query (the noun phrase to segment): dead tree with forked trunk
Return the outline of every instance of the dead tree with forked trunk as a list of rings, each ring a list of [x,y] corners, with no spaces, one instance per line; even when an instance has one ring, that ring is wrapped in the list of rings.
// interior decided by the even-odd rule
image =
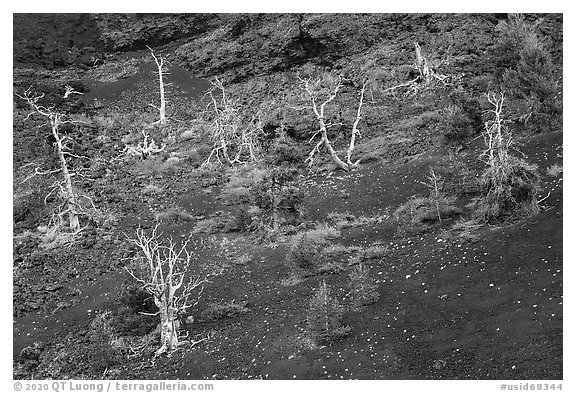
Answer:
[[[186,277],[190,266],[193,261],[193,253],[187,250],[188,242],[186,240],[179,248],[170,237],[164,244],[160,240],[160,235],[157,231],[158,224],[149,235],[140,227],[136,234],[136,238],[129,238],[130,242],[136,246],[140,252],[140,256],[136,258],[132,268],[126,267],[127,272],[142,285],[143,290],[150,294],[159,310],[155,315],[160,315],[160,322],[161,346],[156,352],[156,356],[166,353],[170,353],[177,349],[179,343],[178,332],[179,323],[178,316],[198,303],[204,284],[209,282],[206,276]]]
[[[337,167],[345,171],[350,171],[358,166],[359,160],[352,162],[352,154],[355,148],[356,138],[361,136],[358,126],[362,118],[362,110],[364,102],[364,95],[367,85],[367,80],[364,81],[359,95],[359,101],[355,119],[350,132],[350,140],[346,155],[343,161],[333,147],[328,136],[328,129],[336,125],[326,121],[326,106],[334,100],[343,86],[344,79],[339,75],[335,86],[323,100],[319,99],[319,95],[311,85],[311,78],[306,79],[299,77],[303,89],[310,99],[310,106],[319,124],[319,129],[312,136],[309,141],[310,144],[320,135],[320,139],[308,155],[306,162],[310,165],[312,165],[315,154],[319,152],[322,147],[326,149]],[[318,80],[315,84],[316,86],[322,81]]]

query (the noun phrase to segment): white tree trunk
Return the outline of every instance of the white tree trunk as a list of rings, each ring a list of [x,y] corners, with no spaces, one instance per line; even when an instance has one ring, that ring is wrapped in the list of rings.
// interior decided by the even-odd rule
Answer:
[[[155,303],[160,311],[160,322],[161,344],[160,348],[156,351],[156,355],[159,355],[165,352],[170,352],[176,349],[178,345],[178,333],[176,325],[176,317],[177,319],[176,310],[169,304],[169,300],[164,297],[158,299],[155,295]],[[171,288],[167,288],[167,291],[171,291]]]
[[[149,46],[148,48],[155,61],[158,71],[158,77],[160,96],[160,106],[156,107],[159,111],[160,120],[157,122],[163,125],[167,123],[166,112],[165,86],[164,83],[164,76],[167,72],[164,65],[164,59],[161,54],[158,58],[153,51]],[[154,105],[151,106],[155,107]]]
[[[159,122],[163,125],[166,124],[166,106],[165,93],[162,66],[160,65],[158,66],[159,72],[159,83],[160,97],[161,101],[159,110],[160,118]]]
[[[77,232],[80,228],[79,219],[76,211],[77,207],[77,201],[72,186],[71,176],[69,172],[64,154],[64,147],[58,131],[58,127],[60,123],[59,115],[55,115],[55,117],[51,120],[52,132],[56,142],[57,152],[60,161],[62,173],[64,178],[64,185],[66,202],[66,206],[68,213],[70,230],[73,232]]]

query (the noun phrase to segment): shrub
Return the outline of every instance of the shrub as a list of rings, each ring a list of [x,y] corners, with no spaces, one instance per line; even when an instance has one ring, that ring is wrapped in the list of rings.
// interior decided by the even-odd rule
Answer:
[[[319,267],[326,263],[326,258],[323,249],[329,244],[329,240],[337,237],[340,235],[339,231],[326,225],[322,225],[317,228],[296,234],[289,240],[288,249],[286,256],[286,264],[296,276],[304,276],[316,274]]]
[[[175,207],[171,208],[164,212],[160,212],[155,214],[155,221],[183,222],[193,221],[195,217],[180,208]]]
[[[489,167],[484,173],[481,179],[482,195],[477,201],[477,207],[476,216],[486,222],[500,221],[507,218],[531,216],[539,211],[537,196],[540,189],[540,179],[537,173],[537,166],[526,162],[521,159],[511,156],[507,163],[494,167]]]
[[[231,204],[245,204],[251,201],[250,189],[263,180],[266,174],[266,171],[253,165],[245,165],[231,168],[228,174],[228,182],[224,184],[221,195],[224,202]]]
[[[350,213],[344,213],[332,212],[328,214],[327,218],[334,223],[334,224],[338,229],[342,229],[352,227],[357,227],[374,225],[379,224],[388,219],[389,217],[387,214],[369,217],[363,216],[357,217]]]
[[[343,338],[349,334],[352,329],[348,326],[343,326],[341,321],[344,309],[337,300],[331,297],[329,288],[324,281],[319,287],[316,293],[313,297],[310,302],[307,319],[307,329],[312,339],[319,345],[328,345]]]
[[[286,264],[296,276],[304,276],[316,273],[316,268],[325,260],[321,252],[324,245],[321,240],[310,237],[308,233],[304,232],[296,235],[291,239],[288,251],[286,255]]]
[[[384,257],[388,255],[390,251],[389,248],[383,245],[378,244],[374,244],[366,248],[360,250],[359,255],[363,260],[371,259],[376,258],[380,258]]]
[[[301,148],[293,141],[286,137],[282,137],[277,140],[268,153],[267,161],[271,166],[290,165],[297,166],[303,163],[305,156]]]
[[[370,270],[363,264],[359,264],[353,267],[349,275],[349,286],[351,293],[351,297],[354,308],[358,309],[366,305],[372,304],[378,301],[380,297],[376,280],[370,276]]]
[[[468,93],[461,88],[455,88],[449,95],[450,103],[443,114],[445,129],[444,135],[448,144],[460,143],[467,138],[479,134],[482,130],[483,126],[482,119],[482,109],[478,100],[474,98]]]
[[[460,210],[454,204],[456,197],[451,197],[443,196],[440,198],[434,199],[430,197],[413,197],[408,201],[402,205],[396,210],[395,214],[399,224],[398,230],[400,234],[413,235],[421,233],[427,230],[426,224],[437,222],[442,218],[447,218],[459,214]]]
[[[118,363],[120,359],[120,355],[119,350],[113,347],[113,343],[117,340],[110,322],[111,311],[105,311],[95,317],[90,325],[89,336],[92,348],[89,352],[90,363],[93,370],[93,372],[100,374],[105,370]]]
[[[475,220],[467,220],[462,219],[453,224],[451,228],[443,232],[442,237],[446,240],[454,240],[462,244],[469,243],[475,243],[480,239],[480,235],[476,232],[481,228],[481,224]]]
[[[232,214],[228,212],[219,211],[207,219],[199,220],[195,225],[191,233],[203,233],[207,234],[224,233],[234,232],[240,229],[238,221]]]
[[[250,310],[246,306],[247,302],[236,303],[233,299],[232,301],[224,303],[210,303],[206,309],[201,313],[201,318],[205,321],[213,321],[218,320],[224,318],[230,318],[242,314],[246,313]]]
[[[474,172],[463,162],[457,158],[455,154],[452,152],[435,166],[434,170],[443,180],[443,191],[448,194],[453,195],[463,195],[478,192],[479,190],[479,181]]]
[[[558,177],[563,172],[563,168],[561,165],[555,164],[548,168],[546,172],[549,176]]]
[[[149,185],[144,186],[141,191],[142,195],[147,196],[161,195],[164,191],[161,187],[151,184],[147,184]]]
[[[288,220],[292,220],[295,225],[302,213],[301,207],[304,198],[304,194],[302,190],[295,181],[298,172],[293,168],[285,167],[269,168],[262,180],[250,187],[251,204],[258,209],[261,227],[272,229],[272,234],[279,233],[280,225]]]
[[[540,179],[538,175],[536,165],[529,164],[525,161],[510,154],[510,149],[513,144],[512,136],[504,126],[504,121],[501,116],[504,103],[504,93],[498,95],[488,95],[488,99],[494,107],[492,112],[495,118],[486,122],[484,137],[486,148],[482,155],[487,167],[481,178],[481,195],[476,201],[477,210],[475,214],[481,221],[488,222],[500,221],[510,217],[519,216],[529,216],[535,214],[539,211],[537,196],[540,186]]]
[[[420,182],[429,188],[430,192],[429,197],[414,197],[397,209],[395,213],[397,219],[400,225],[398,229],[400,233],[409,235],[425,232],[427,223],[442,222],[444,218],[449,218],[460,213],[460,209],[455,206],[456,197],[448,196],[443,192],[444,188],[444,179],[430,167],[430,174],[427,178],[429,182]]]
[[[505,21],[500,22],[497,28],[500,37],[500,41],[496,48],[496,58],[497,68],[496,79],[511,99],[509,107],[509,117],[513,120],[520,121],[526,128],[541,132],[543,127],[551,128],[562,124],[562,104],[559,98],[560,86],[555,76],[556,72],[552,58],[540,41],[536,31],[536,25],[526,22],[522,15],[513,14]]]

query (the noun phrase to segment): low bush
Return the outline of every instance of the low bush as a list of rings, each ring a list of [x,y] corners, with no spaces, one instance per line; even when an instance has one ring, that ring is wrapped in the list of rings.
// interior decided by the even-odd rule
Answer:
[[[378,292],[378,286],[375,279],[371,277],[370,270],[363,264],[359,264],[353,267],[349,275],[349,285],[353,308],[358,309],[364,306],[375,303],[379,300],[380,296]]]
[[[364,216],[357,217],[351,213],[344,213],[332,212],[328,214],[327,218],[334,224],[336,228],[341,229],[355,227],[369,226],[372,225],[379,224],[387,220],[390,217],[386,214],[368,217]]]
[[[520,217],[527,217],[536,214],[539,210],[537,195],[540,190],[540,181],[536,165],[530,164],[523,160],[509,155],[507,162],[502,165],[488,167],[482,176],[481,180],[482,196],[476,200],[476,217],[485,222],[493,222]]]
[[[188,213],[182,209],[177,207],[173,207],[164,212],[160,212],[155,214],[155,221],[176,222],[174,223],[183,222],[188,222],[194,220],[194,216]]]
[[[554,164],[555,165],[551,165],[546,171],[546,172],[549,176],[556,177],[560,176],[563,172],[563,168],[562,165]]]
[[[461,244],[472,243],[477,242],[480,238],[478,231],[482,225],[478,221],[474,220],[469,220],[461,219],[453,224],[451,228],[442,232],[442,238],[446,240],[451,240],[456,241]]]
[[[444,178],[430,167],[430,173],[427,178],[428,182],[420,182],[428,188],[430,192],[428,197],[413,197],[407,202],[402,205],[396,210],[395,214],[399,224],[398,232],[402,234],[407,235],[422,233],[426,230],[426,224],[437,222],[442,222],[444,219],[453,217],[461,212],[459,208],[454,205],[457,198],[453,196],[447,196],[444,192]]]
[[[444,129],[444,136],[447,144],[457,144],[461,143],[468,138],[479,134],[482,130],[483,125],[482,120],[482,111],[479,102],[460,89],[456,89],[449,95],[450,103],[442,113]]]
[[[477,193],[480,189],[480,185],[479,180],[473,170],[468,167],[465,163],[458,159],[454,153],[451,153],[443,159],[434,167],[434,171],[443,178],[443,190],[446,194],[453,195],[463,195]]]
[[[414,235],[425,232],[428,228],[427,224],[438,222],[443,219],[452,217],[460,213],[460,209],[454,205],[456,197],[441,196],[440,198],[424,197],[413,197],[397,209],[395,213],[399,225],[398,230],[399,234],[406,235]]]
[[[246,204],[251,202],[251,188],[263,180],[266,175],[266,170],[253,165],[240,166],[232,167],[227,174],[228,182],[223,185],[222,190],[221,197],[226,204]]]
[[[258,227],[262,228],[265,232],[273,236],[279,233],[280,227],[284,224],[299,225],[299,220],[303,213],[302,206],[304,198],[304,192],[295,181],[298,174],[296,168],[284,167],[277,167],[275,168],[269,168],[263,178],[258,182],[250,187],[250,200],[253,207],[252,211],[258,216],[259,223]]]
[[[267,162],[272,166],[290,165],[295,166],[303,164],[305,157],[305,155],[302,150],[298,145],[298,144],[286,137],[278,139],[268,151]]]
[[[111,324],[111,311],[105,311],[96,316],[92,322],[88,333],[91,347],[88,353],[92,370],[95,374],[100,374],[105,370],[110,368],[121,361],[121,351],[113,345],[118,338],[115,334]]]
[[[366,248],[361,249],[358,254],[361,259],[364,260],[379,258],[382,258],[388,255],[390,251],[388,247],[380,244],[373,244]]]
[[[527,163],[526,161],[510,154],[514,144],[512,137],[506,126],[506,122],[502,115],[505,100],[504,93],[498,94],[488,94],[487,98],[494,108],[492,111],[493,119],[488,120],[485,125],[484,138],[486,149],[481,156],[487,166],[481,178],[481,194],[475,201],[476,208],[475,217],[484,222],[502,221],[510,218],[531,216],[539,211],[537,196],[540,189],[540,180],[536,165]]]
[[[219,211],[210,217],[205,219],[199,220],[195,225],[191,233],[203,233],[207,234],[226,233],[238,231],[240,229],[239,224],[237,218],[228,212]]]
[[[329,226],[324,225],[317,228],[296,234],[288,241],[288,250],[286,256],[286,264],[294,275],[299,276],[306,276],[316,274],[319,268],[326,263],[326,258],[323,249],[329,244],[329,240],[336,238],[340,235],[339,231]]]
[[[246,306],[247,302],[236,303],[233,299],[232,301],[224,303],[210,303],[206,309],[201,313],[201,319],[208,322],[218,320],[224,318],[229,318],[237,316],[246,313],[250,310]]]
[[[316,293],[311,300],[308,311],[307,322],[307,326],[308,332],[313,340],[320,345],[328,345],[345,337],[351,332],[351,327],[342,325],[342,318],[344,311],[344,307],[335,299],[331,295],[328,287],[324,281],[320,285]]]

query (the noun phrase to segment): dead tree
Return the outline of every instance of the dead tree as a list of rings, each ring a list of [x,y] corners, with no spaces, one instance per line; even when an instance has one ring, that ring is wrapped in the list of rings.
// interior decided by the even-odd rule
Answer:
[[[126,145],[124,149],[121,153],[119,157],[126,155],[132,156],[136,156],[142,159],[150,156],[157,153],[163,152],[166,148],[166,144],[163,144],[160,146],[157,145],[154,139],[150,139],[150,143],[148,140],[149,136],[144,129],[142,131],[143,137],[143,141],[138,143],[136,146],[130,145]]]
[[[160,99],[160,105],[159,107],[152,104],[149,105],[151,106],[159,111],[159,120],[153,124],[158,123],[162,125],[166,124],[167,120],[166,115],[166,103],[167,101],[165,97],[165,86],[169,86],[164,81],[164,75],[170,75],[166,67],[166,60],[161,56],[163,55],[156,56],[151,48],[148,45],[147,47],[150,51],[158,70],[157,69],[159,87]]]
[[[483,189],[483,195],[477,201],[478,209],[477,214],[483,221],[490,221],[500,219],[504,216],[511,214],[531,215],[536,214],[539,210],[537,195],[540,188],[540,180],[537,170],[537,166],[529,164],[521,158],[511,154],[514,144],[512,137],[505,127],[507,121],[503,119],[502,114],[505,98],[504,93],[495,94],[487,93],[487,99],[493,108],[489,112],[493,117],[485,123],[485,130],[483,134],[486,147],[479,158],[488,166],[481,177],[480,182]]]
[[[36,96],[32,96],[29,88],[23,95],[15,94],[30,104],[32,111],[28,116],[29,117],[34,114],[38,114],[48,119],[54,141],[55,150],[59,160],[60,166],[57,170],[43,171],[39,168],[36,168],[34,174],[26,178],[24,182],[37,175],[44,175],[56,173],[62,173],[62,180],[53,185],[53,190],[46,196],[45,200],[55,190],[59,190],[64,200],[64,202],[57,216],[61,217],[68,214],[69,228],[72,233],[76,233],[80,230],[79,215],[83,209],[78,202],[79,197],[74,191],[72,183],[72,177],[76,173],[70,172],[68,164],[68,157],[81,157],[73,153],[68,145],[72,141],[70,137],[61,134],[59,130],[60,126],[64,124],[79,123],[76,121],[70,120],[63,114],[57,111],[52,107],[46,107],[38,103],[45,95]],[[87,196],[80,196],[86,198],[92,201]]]
[[[210,127],[210,136],[213,146],[212,150],[209,156],[202,165],[208,166],[213,160],[221,164],[231,165],[240,164],[257,160],[257,154],[260,148],[259,143],[259,138],[262,133],[262,124],[259,114],[248,118],[242,116],[241,112],[236,102],[230,98],[222,82],[217,77],[215,80],[211,81],[212,87],[206,94],[209,99],[208,110],[211,114],[213,118]]]
[[[448,86],[463,76],[460,75],[453,77],[437,73],[435,69],[429,63],[426,57],[423,55],[422,50],[418,42],[414,42],[415,54],[415,60],[412,66],[418,72],[418,76],[411,80],[394,86],[384,90],[384,93],[390,93],[400,89],[407,89],[407,94],[415,94],[423,88],[430,86],[434,81],[438,81],[444,86]]]
[[[161,347],[156,352],[156,356],[176,350],[179,344],[178,331],[179,324],[178,319],[179,315],[187,309],[196,305],[203,290],[203,285],[209,282],[207,277],[197,276],[186,280],[186,276],[194,255],[187,250],[188,240],[178,247],[171,238],[164,245],[160,241],[160,235],[157,231],[158,224],[148,236],[142,228],[137,229],[136,238],[127,239],[139,249],[140,255],[135,261],[135,266],[131,269],[126,267],[127,272],[142,285],[143,289],[152,296],[159,311],[152,315],[160,315]]]
[[[306,159],[306,162],[311,166],[315,155],[323,147],[325,148],[338,168],[345,171],[349,171],[357,167],[359,160],[352,163],[351,156],[355,148],[356,138],[361,135],[359,130],[358,125],[362,117],[362,109],[364,101],[364,95],[368,81],[364,81],[362,85],[356,117],[352,127],[349,146],[346,154],[345,161],[342,160],[334,149],[328,137],[328,129],[336,125],[342,125],[341,123],[335,124],[326,121],[326,117],[325,112],[326,106],[334,100],[343,86],[343,78],[339,75],[336,85],[324,100],[320,104],[317,92],[315,92],[311,86],[311,78],[305,79],[299,77],[302,87],[310,98],[310,106],[319,123],[319,129],[312,136],[309,141],[311,144],[319,134],[320,138]]]

